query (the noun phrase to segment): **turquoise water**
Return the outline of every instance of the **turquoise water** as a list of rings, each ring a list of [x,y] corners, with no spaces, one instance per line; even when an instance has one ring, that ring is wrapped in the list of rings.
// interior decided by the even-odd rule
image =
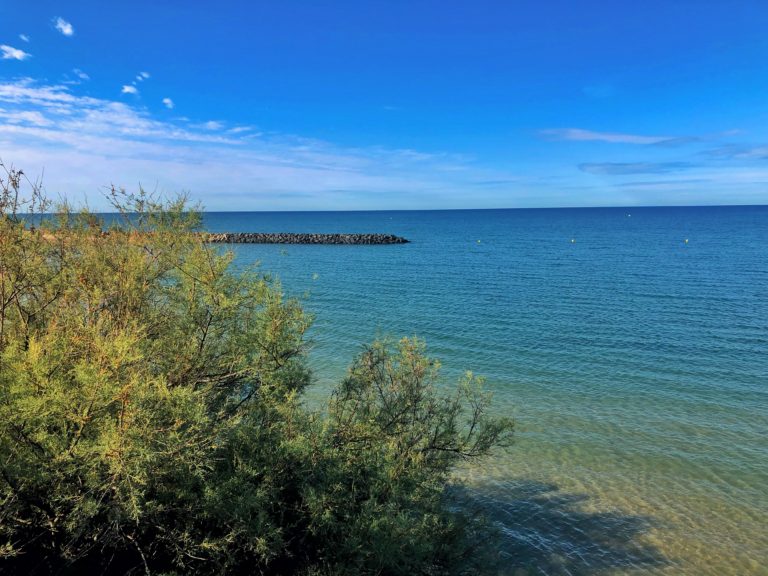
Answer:
[[[513,574],[768,574],[768,207],[671,208],[275,213],[208,213],[205,224],[211,231],[376,232],[404,235],[412,244],[391,246],[234,246],[239,267],[257,262],[281,279],[285,292],[303,298],[306,309],[315,315],[310,358],[316,382],[310,395],[323,396],[363,344],[380,335],[425,337],[432,355],[441,360],[446,382],[469,370],[486,376],[498,412],[514,415],[518,423],[516,446],[462,473],[474,500],[487,508],[504,533],[502,552]]]

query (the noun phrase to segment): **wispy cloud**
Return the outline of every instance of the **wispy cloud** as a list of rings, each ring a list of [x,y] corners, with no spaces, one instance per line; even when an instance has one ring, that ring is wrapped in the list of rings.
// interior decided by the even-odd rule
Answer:
[[[141,82],[145,80],[150,78],[150,74],[147,72],[140,72],[135,78],[136,81]]]
[[[25,34],[19,34],[19,37],[23,42],[28,43],[30,42],[30,37]]]
[[[748,149],[742,152],[738,157],[743,158],[754,159],[758,159],[763,160],[768,159],[768,146],[761,146]]]
[[[34,112],[47,119],[49,124],[56,127],[58,135],[49,132],[46,136],[56,140],[62,140],[67,133],[80,131],[84,134],[98,134],[130,138],[162,139],[179,141],[220,143],[231,142],[213,136],[191,131],[168,123],[153,120],[147,112],[121,102],[73,94],[68,85],[39,85],[28,78],[17,82],[0,83],[0,107],[7,112]]]
[[[168,97],[162,99],[162,102],[165,107],[169,109],[173,109],[175,105],[172,99]]]
[[[71,23],[67,21],[60,17],[57,17],[54,22],[55,28],[65,36],[70,37],[74,35],[74,29]]]
[[[583,164],[581,173],[574,173],[573,164],[547,166],[547,173],[489,167],[470,157],[431,150],[339,146],[330,142],[271,132],[263,133],[242,123],[177,118],[172,114],[155,115],[137,99],[99,98],[78,93],[75,86],[44,84],[28,79],[0,82],[0,148],[6,161],[11,161],[32,174],[45,172],[48,191],[52,194],[83,194],[93,208],[108,208],[99,187],[113,183],[131,188],[141,183],[169,192],[188,190],[210,209],[353,209],[461,207],[544,206],[723,203],[723,189],[733,203],[764,203],[768,165],[756,166],[756,160],[708,159],[700,154],[687,162],[599,162]],[[658,156],[669,152],[647,147],[646,152]],[[752,146],[751,157],[759,157],[760,146]],[[607,175],[602,180],[591,175]]]
[[[253,128],[249,126],[236,126],[234,127],[229,129],[228,132],[234,134],[242,134],[248,132],[252,132]]]
[[[136,86],[132,85],[123,85],[121,91],[121,93],[126,94],[130,94],[137,95],[139,91],[138,90]]]
[[[575,128],[569,128],[565,129],[549,129],[540,131],[541,135],[547,138],[558,140],[583,141],[591,141],[626,144],[637,144],[642,145],[657,144],[674,140],[677,137],[667,136],[658,136],[594,131]]]
[[[693,165],[687,162],[633,162],[629,163],[619,162],[606,162],[602,163],[585,163],[579,164],[578,168],[583,172],[599,175],[621,175],[644,174],[655,174],[675,172],[691,168]]]
[[[746,146],[740,146],[735,145],[731,146],[726,146],[709,151],[709,155],[716,158],[729,159],[754,160],[764,160],[768,159],[768,145]]]
[[[78,68],[74,68],[72,72],[81,80],[90,80],[90,76],[86,73]]]
[[[709,137],[705,136],[682,136],[678,137],[674,137],[658,142],[652,144],[659,147],[667,147],[672,148],[685,146],[693,144],[705,143],[710,138],[715,138],[718,136],[713,136]]]
[[[669,189],[673,187],[682,187],[694,185],[711,184],[713,180],[706,178],[678,178],[674,179],[654,180],[646,180],[622,182],[615,186],[626,188],[648,189],[655,188],[662,189],[666,188]]]
[[[720,132],[695,135],[649,135],[614,132],[605,132],[576,128],[568,128],[564,129],[550,129],[538,131],[540,135],[546,139],[553,140],[595,142],[666,147],[679,147],[688,145],[722,141],[740,134],[740,130],[729,130]]]
[[[22,61],[28,59],[32,55],[20,49],[15,48],[11,46],[2,44],[4,45],[0,45],[0,50],[2,53],[2,59],[7,60],[11,59],[16,60]]]
[[[31,80],[0,83],[0,150],[14,150],[12,161],[31,173],[45,169],[50,193],[88,190],[93,207],[99,204],[99,187],[113,182],[131,187],[140,181],[168,191],[189,190],[200,195],[209,209],[248,208],[274,209],[327,208],[329,204],[349,208],[421,207],[458,205],[466,195],[460,194],[478,181],[510,180],[512,175],[473,167],[464,159],[448,154],[380,148],[344,148],[326,142],[287,135],[263,134],[217,120],[201,123],[155,119],[147,108],[118,101],[77,95],[66,85],[41,85]],[[476,192],[473,203],[492,197],[493,188]],[[296,205],[297,195],[301,195],[301,206]]]
[[[8,111],[0,107],[0,120],[12,124],[27,124],[40,127],[49,126],[53,123],[47,119],[40,111]]]

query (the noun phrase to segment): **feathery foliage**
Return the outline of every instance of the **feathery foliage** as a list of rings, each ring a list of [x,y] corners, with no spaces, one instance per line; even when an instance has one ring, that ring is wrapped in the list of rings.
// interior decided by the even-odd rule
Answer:
[[[438,392],[436,364],[425,356],[422,342],[404,339],[397,346],[375,342],[359,355],[323,410],[311,411],[300,400],[311,378],[305,362],[303,336],[311,322],[296,301],[283,298],[279,285],[252,271],[231,271],[231,256],[205,244],[198,233],[200,214],[188,209],[184,198],[164,203],[143,192],[133,195],[112,188],[110,196],[119,216],[108,226],[92,213],[56,206],[56,216],[42,216],[50,208],[37,184],[26,181],[22,172],[1,165],[5,174],[0,179],[0,572],[13,574],[150,573],[179,574],[429,574],[460,573],[471,569],[475,541],[482,538],[481,524],[452,507],[446,487],[457,462],[482,456],[510,436],[511,423],[487,415],[488,397],[470,376],[451,397]]]

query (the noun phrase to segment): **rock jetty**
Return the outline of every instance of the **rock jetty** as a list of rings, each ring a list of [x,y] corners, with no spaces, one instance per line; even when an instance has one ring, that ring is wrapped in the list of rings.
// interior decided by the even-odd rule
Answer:
[[[206,233],[206,241],[212,243],[244,243],[267,244],[321,244],[344,245],[369,245],[400,244],[409,243],[406,238],[388,234],[332,234],[310,233]]]

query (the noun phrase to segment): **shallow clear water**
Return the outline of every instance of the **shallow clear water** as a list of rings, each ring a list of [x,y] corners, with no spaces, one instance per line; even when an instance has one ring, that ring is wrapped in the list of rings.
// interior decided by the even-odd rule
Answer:
[[[280,278],[287,293],[305,298],[304,307],[316,316],[310,358],[317,382],[310,394],[321,396],[338,380],[362,344],[380,335],[425,337],[432,355],[441,360],[446,381],[468,369],[486,376],[498,411],[516,416],[517,445],[462,473],[469,482],[471,498],[489,510],[504,532],[504,553],[514,574],[768,574],[768,207],[669,208],[311,213],[208,213],[205,226],[212,231],[358,232],[394,233],[412,239],[412,244],[389,246],[312,246],[234,245],[239,267],[257,262]]]

